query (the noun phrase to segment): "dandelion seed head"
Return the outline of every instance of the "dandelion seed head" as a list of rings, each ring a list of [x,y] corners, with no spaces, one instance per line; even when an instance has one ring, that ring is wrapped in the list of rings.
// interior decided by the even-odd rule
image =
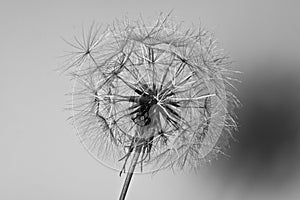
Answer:
[[[75,37],[74,42],[67,42],[74,50],[68,57],[65,67],[65,71],[70,71],[75,83],[72,98],[73,121],[78,133],[80,140],[92,156],[105,165],[117,170],[124,168],[133,148],[139,145],[142,147],[142,153],[138,161],[143,173],[158,171],[165,168],[179,169],[188,168],[195,169],[205,162],[208,155],[222,153],[222,151],[217,144],[219,137],[227,131],[227,135],[237,126],[235,120],[230,114],[228,105],[237,105],[238,101],[228,88],[231,86],[233,71],[229,70],[230,60],[220,48],[212,34],[202,28],[183,30],[167,16],[162,15],[155,21],[146,25],[143,20],[134,21],[124,20],[118,20],[102,31],[94,24],[80,39]]]

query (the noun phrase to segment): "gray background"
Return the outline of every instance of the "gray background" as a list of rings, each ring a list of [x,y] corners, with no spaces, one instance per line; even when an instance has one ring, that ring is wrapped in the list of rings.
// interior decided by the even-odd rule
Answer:
[[[241,127],[240,132],[236,134],[240,142],[234,143],[228,152],[230,159],[221,158],[209,167],[204,167],[198,174],[163,172],[154,176],[146,175],[135,175],[127,199],[203,199],[207,200],[264,199],[300,199],[300,175],[299,170],[300,144],[299,129],[300,53],[299,1],[295,0],[275,1],[267,0],[240,1],[236,0],[222,1],[205,1],[187,0],[174,2],[170,0],[132,1],[54,1],[0,1],[0,65],[1,69],[0,78],[0,200],[33,200],[37,199],[50,200],[82,200],[117,199],[124,179],[119,177],[117,172],[102,166],[85,152],[75,135],[75,130],[66,120],[70,113],[62,111],[69,97],[64,95],[71,90],[71,84],[67,77],[58,75],[54,70],[62,62],[59,58],[67,48],[60,36],[71,38],[81,27],[94,21],[105,24],[125,15],[136,18],[141,14],[146,18],[155,16],[160,11],[167,12],[174,8],[173,15],[189,24],[201,22],[208,29],[214,31],[221,44],[235,61],[235,66],[245,73],[241,77],[244,83],[237,85],[239,91],[238,95],[244,105],[238,112]]]

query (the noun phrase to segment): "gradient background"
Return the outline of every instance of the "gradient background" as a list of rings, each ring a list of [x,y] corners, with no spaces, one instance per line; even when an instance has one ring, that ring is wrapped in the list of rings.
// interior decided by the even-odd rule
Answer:
[[[201,22],[208,29],[214,31],[222,46],[235,60],[235,67],[244,72],[241,78],[242,84],[237,85],[243,106],[238,112],[240,120],[240,132],[235,134],[240,143],[232,143],[231,148],[227,153],[231,155],[230,160],[222,157],[210,167],[203,167],[198,174],[163,172],[154,176],[148,175],[135,176],[129,190],[128,199],[133,200],[141,199],[204,200],[275,199],[300,200],[300,93],[300,48],[299,1],[295,0],[259,0],[243,1],[239,0],[219,1],[214,0],[206,1],[187,0],[175,2],[171,0],[125,1],[54,1],[2,1],[0,5],[0,68],[0,95],[0,200],[83,200],[117,199],[124,179],[119,177],[117,172],[98,164],[81,146],[75,134],[75,130],[66,120],[70,113],[62,111],[69,97],[64,95],[71,90],[71,83],[66,76],[61,76],[54,71],[60,64],[63,51],[68,49],[60,37],[70,38],[81,29],[81,25],[87,25],[94,21],[105,24],[125,15],[136,18],[141,14],[146,18],[155,16],[160,11],[167,12],[174,8],[173,15],[189,24]]]

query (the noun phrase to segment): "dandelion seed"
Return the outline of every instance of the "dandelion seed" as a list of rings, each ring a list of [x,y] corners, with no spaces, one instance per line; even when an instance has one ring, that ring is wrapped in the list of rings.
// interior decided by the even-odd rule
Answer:
[[[224,129],[229,132],[237,126],[228,109],[228,104],[238,105],[238,99],[230,92],[228,87],[234,87],[231,82],[237,80],[231,76],[235,72],[228,69],[228,57],[218,49],[217,44],[212,35],[203,29],[195,30],[180,31],[180,26],[172,22],[169,15],[165,16],[161,15],[155,23],[146,25],[143,20],[130,23],[128,19],[123,21],[117,21],[102,32],[94,24],[86,34],[83,30],[81,39],[75,38],[73,43],[66,41],[74,50],[70,55],[64,70],[70,71],[75,81],[72,97],[73,120],[78,132],[79,138],[90,154],[103,164],[119,171],[120,175],[127,173],[120,199],[125,198],[133,173],[139,171],[134,169],[139,165],[141,173],[156,172],[169,167],[173,170],[187,168],[196,169],[207,160],[208,155],[220,153],[225,154],[216,144]]]

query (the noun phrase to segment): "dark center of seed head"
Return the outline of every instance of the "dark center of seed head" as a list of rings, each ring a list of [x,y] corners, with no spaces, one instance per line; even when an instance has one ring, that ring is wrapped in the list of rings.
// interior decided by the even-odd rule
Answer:
[[[153,94],[143,94],[139,99],[139,104],[145,106],[149,107],[157,103],[158,102],[156,98],[155,98]]]
[[[150,107],[158,102],[156,98],[155,97],[157,93],[157,90],[155,84],[153,84],[153,88],[149,87],[149,85],[146,84],[142,85],[143,92],[144,90],[145,92],[146,93],[142,93],[139,99],[139,103],[140,105]]]

